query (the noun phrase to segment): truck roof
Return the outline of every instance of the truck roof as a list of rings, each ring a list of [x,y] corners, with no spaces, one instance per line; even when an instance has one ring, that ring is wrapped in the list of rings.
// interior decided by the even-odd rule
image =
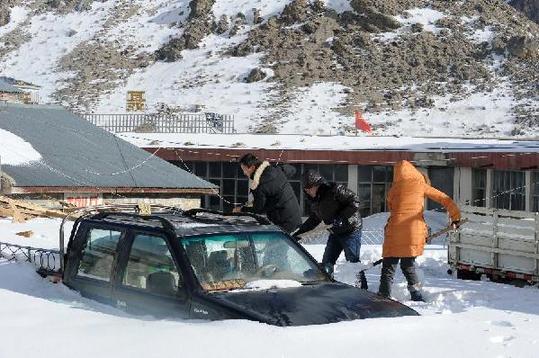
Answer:
[[[95,222],[126,226],[133,228],[162,230],[162,229],[174,231],[179,236],[189,236],[223,232],[252,231],[280,231],[278,227],[272,224],[266,218],[252,214],[225,214],[208,210],[198,209],[183,211],[179,210],[148,215],[143,215],[131,213],[115,212],[103,212],[88,216],[83,220]]]

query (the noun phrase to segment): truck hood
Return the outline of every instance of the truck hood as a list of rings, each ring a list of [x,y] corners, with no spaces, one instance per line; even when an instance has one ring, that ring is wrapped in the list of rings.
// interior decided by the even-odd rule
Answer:
[[[293,326],[331,323],[348,320],[383,317],[414,316],[419,315],[416,311],[398,302],[381,297],[373,293],[344,284],[335,282],[312,285],[306,285],[299,287],[249,291],[231,292],[220,292],[210,295],[217,301],[249,316],[269,324],[281,326]]]

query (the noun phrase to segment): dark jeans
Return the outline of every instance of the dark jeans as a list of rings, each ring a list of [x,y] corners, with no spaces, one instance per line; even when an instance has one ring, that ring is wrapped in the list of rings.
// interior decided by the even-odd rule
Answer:
[[[362,232],[360,228],[351,233],[342,235],[330,234],[326,245],[322,261],[322,263],[328,273],[333,277],[334,266],[339,256],[344,250],[346,261],[355,263],[360,261],[360,254]],[[359,277],[362,288],[367,289],[367,283],[364,271],[360,272]]]
[[[408,257],[404,258],[394,257],[383,257],[383,263],[379,289],[379,294],[385,297],[390,297],[391,293],[391,288],[398,263],[400,262],[401,269],[408,283],[408,289],[410,293],[413,293],[419,291],[418,286],[419,281],[415,269],[415,257]]]

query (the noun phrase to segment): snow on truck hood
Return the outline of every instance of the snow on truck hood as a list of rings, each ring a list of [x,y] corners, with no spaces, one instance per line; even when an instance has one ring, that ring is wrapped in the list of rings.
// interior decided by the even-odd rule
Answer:
[[[246,284],[245,287],[247,289],[255,289],[262,290],[282,288],[301,287],[302,285],[300,282],[292,280],[255,280],[257,281],[252,281]]]
[[[398,302],[383,298],[371,292],[337,282],[324,283],[283,289],[261,290],[245,290],[213,293],[212,297],[224,304],[257,318],[257,320],[270,324],[280,326],[294,326],[332,323],[357,319],[385,317],[415,316],[419,314],[412,309]]]

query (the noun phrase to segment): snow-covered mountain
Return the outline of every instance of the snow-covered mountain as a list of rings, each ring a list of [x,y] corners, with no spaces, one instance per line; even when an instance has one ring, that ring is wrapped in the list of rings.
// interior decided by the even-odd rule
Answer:
[[[196,108],[214,112],[236,114],[236,130],[243,132],[335,134],[353,132],[353,112],[359,109],[378,135],[462,135],[481,136],[516,135],[535,136],[539,128],[539,27],[502,0],[443,1],[439,0],[37,0],[2,0],[0,6],[0,74],[40,85],[42,101],[60,103],[76,111],[118,113],[124,111],[127,90],[145,90],[148,110],[192,111]]]

